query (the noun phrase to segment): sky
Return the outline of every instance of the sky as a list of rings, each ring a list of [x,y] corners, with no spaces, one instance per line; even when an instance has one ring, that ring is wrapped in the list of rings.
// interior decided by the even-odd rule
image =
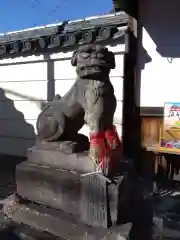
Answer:
[[[112,0],[52,0],[1,0],[0,13],[0,33],[4,33],[6,32],[18,30],[35,26],[38,26],[53,23],[57,21],[66,20],[73,20],[90,16],[107,13],[112,9]]]

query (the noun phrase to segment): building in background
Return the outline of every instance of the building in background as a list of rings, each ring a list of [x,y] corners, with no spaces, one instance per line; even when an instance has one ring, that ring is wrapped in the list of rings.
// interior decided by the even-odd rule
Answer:
[[[178,30],[178,23],[180,19],[179,11],[180,3],[178,0],[170,1],[171,0],[161,1],[139,0],[139,23],[142,27],[142,41],[138,53],[138,65],[141,82],[141,113],[144,117],[142,123],[144,140],[153,143],[158,140],[160,127],[162,125],[163,117],[163,108],[165,102],[180,102],[180,76],[179,72],[180,66],[180,33]],[[145,60],[144,52],[141,51],[141,46],[143,46],[149,56],[149,60],[147,63]]]

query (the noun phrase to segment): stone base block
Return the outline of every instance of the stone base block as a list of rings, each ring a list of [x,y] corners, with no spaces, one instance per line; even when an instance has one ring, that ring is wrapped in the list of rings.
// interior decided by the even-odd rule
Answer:
[[[97,173],[81,174],[74,172],[36,165],[31,164],[27,162],[24,162],[17,166],[16,171],[17,194],[23,198],[39,204],[60,210],[75,217],[76,219],[92,226],[100,226],[106,228],[116,224],[125,217],[129,222],[129,211],[133,205],[132,198],[134,184],[127,174],[122,175],[113,179],[109,179]]]
[[[16,168],[16,175],[17,193],[22,197],[31,201],[57,209],[63,210],[64,211],[75,216],[79,219],[80,217],[80,206],[81,186],[80,175],[74,172],[59,170],[61,169],[54,169],[47,167],[43,167],[36,165],[29,164],[28,162],[23,162],[25,163],[19,164]]]
[[[95,170],[95,165],[92,160],[88,157],[88,150],[87,152],[79,153],[72,153],[68,154],[58,150],[46,150],[38,149],[34,147],[28,151],[28,161],[33,164],[44,166],[48,166],[56,168],[64,169],[65,170],[74,171],[82,173],[87,173],[96,171]]]
[[[90,145],[88,137],[82,134],[77,134],[73,136],[70,137],[72,138],[68,140],[66,139],[60,141],[50,142],[45,141],[37,139],[35,148],[36,147],[37,149],[46,150],[57,150],[61,151],[65,153],[76,153],[86,151],[88,151]]]

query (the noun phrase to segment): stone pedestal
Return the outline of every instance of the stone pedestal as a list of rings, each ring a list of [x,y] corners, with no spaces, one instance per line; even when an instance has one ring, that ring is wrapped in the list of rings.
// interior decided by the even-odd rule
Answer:
[[[68,154],[58,150],[46,150],[38,149],[35,147],[31,149],[30,149],[28,153],[28,162],[39,166],[45,166],[64,170],[73,171],[81,173],[85,173],[94,172],[95,170],[95,166],[93,162],[89,159],[87,151],[80,153],[68,153]]]
[[[74,224],[78,226],[73,231],[78,231],[78,236],[80,237],[80,229],[87,229],[81,231],[81,238],[76,239],[84,239],[83,234],[87,231],[88,225],[99,229],[112,227],[118,224],[125,217],[130,220],[129,210],[132,205],[133,193],[133,181],[134,169],[130,162],[124,161],[119,164],[121,172],[118,176],[114,176],[114,178],[110,179],[95,171],[95,166],[88,156],[88,152],[84,151],[80,153],[72,149],[72,144],[68,144],[62,148],[62,145],[57,143],[50,147],[44,143],[40,143],[28,151],[28,161],[19,164],[16,169],[17,198],[15,201],[4,208],[7,216],[15,222],[26,224],[42,231],[45,229],[48,232],[62,238],[62,229],[60,234],[59,226],[64,224],[66,218],[67,224],[71,229]],[[23,199],[23,203],[19,199]],[[94,233],[94,237],[97,235]]]
[[[24,162],[17,166],[16,172],[17,194],[24,199],[59,210],[71,215],[79,221],[81,221],[92,226],[98,226],[106,228],[112,225],[117,224],[119,212],[118,210],[119,206],[119,198],[120,190],[123,198],[122,184],[123,186],[125,180],[123,175],[113,179],[113,182],[103,176],[96,173],[80,174],[76,172],[42,166],[35,165],[28,162]]]

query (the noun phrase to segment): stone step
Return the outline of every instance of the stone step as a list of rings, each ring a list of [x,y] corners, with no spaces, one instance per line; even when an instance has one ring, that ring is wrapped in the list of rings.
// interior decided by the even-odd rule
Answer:
[[[121,226],[112,227],[108,229],[96,228],[87,227],[87,225],[76,222],[73,218],[66,215],[59,211],[54,210],[34,204],[28,202],[24,203],[15,200],[16,196],[14,195],[4,200],[4,208],[0,212],[0,240],[9,240],[13,239],[24,240],[64,240],[64,235],[69,234],[68,227],[72,227],[76,228],[76,232],[80,230],[82,235],[86,230],[85,237],[80,239],[87,240],[109,240],[113,239],[118,240],[123,239],[127,239],[127,236],[133,239],[154,239],[159,240],[166,239],[179,239],[179,232],[176,223],[169,228],[167,227],[165,219],[154,216],[151,222],[146,220],[150,215],[144,214],[143,218],[139,219],[139,217],[132,227],[130,223],[121,225]],[[55,231],[57,230],[53,228],[54,219],[60,222],[61,224],[64,219],[63,226],[59,224],[60,230],[54,235]],[[34,223],[30,218],[27,208],[32,212]],[[79,239],[70,232],[71,240]],[[39,224],[39,214],[44,220]],[[14,204],[12,204],[12,199],[14,199]],[[110,239],[107,233],[110,233]],[[104,238],[100,237],[104,234]],[[61,228],[63,228],[63,233],[61,229]]]
[[[95,170],[95,165],[92,160],[88,157],[88,150],[87,152],[79,153],[72,153],[68,154],[61,151],[51,150],[43,150],[37,149],[34,147],[28,151],[28,161],[31,163],[44,166],[49,166],[66,170],[79,172],[81,173],[85,173],[94,172]]]
[[[24,240],[63,240],[62,238],[56,237],[51,234],[47,233],[43,231],[39,231],[26,225],[20,224],[19,225],[17,224],[16,228],[15,228],[13,233],[14,237],[13,239]]]
[[[90,227],[84,224],[79,223],[71,217],[59,211],[48,208],[34,204],[25,204],[15,203],[14,205],[10,205],[8,210],[9,214],[6,212],[7,216],[13,221],[19,224],[23,224],[27,225],[36,230],[43,232],[47,232],[52,235],[61,239],[65,240],[69,239],[76,240],[125,240],[128,236],[131,229],[132,224],[130,223],[119,226],[114,227],[107,229],[100,228]]]
[[[0,239],[3,240],[64,240],[61,238],[55,237],[54,235],[50,234],[47,232],[41,231],[24,224],[20,224],[16,222],[12,221],[13,220],[4,215],[3,209],[1,209],[0,212]],[[10,203],[12,199],[15,199],[15,195],[11,195],[10,198],[4,199],[4,200],[8,205],[7,201],[8,202]]]

